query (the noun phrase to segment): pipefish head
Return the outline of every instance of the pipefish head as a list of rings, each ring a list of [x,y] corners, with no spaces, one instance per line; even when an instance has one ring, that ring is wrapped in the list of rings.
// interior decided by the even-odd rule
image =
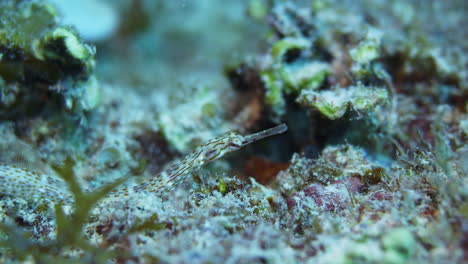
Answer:
[[[203,145],[198,147],[196,153],[196,159],[198,159],[198,163],[201,165],[220,158],[227,153],[238,150],[246,145],[267,137],[285,132],[287,128],[286,124],[281,124],[281,125],[256,133],[249,135],[243,136],[236,132],[228,132],[221,136],[213,139]]]

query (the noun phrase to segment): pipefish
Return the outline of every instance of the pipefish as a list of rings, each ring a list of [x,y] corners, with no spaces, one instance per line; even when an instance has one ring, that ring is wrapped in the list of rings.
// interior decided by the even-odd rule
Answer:
[[[249,144],[264,138],[283,133],[287,130],[287,124],[282,124],[275,127],[256,133],[244,136],[236,132],[228,132],[221,136],[210,140],[204,144],[199,146],[181,160],[172,164],[169,168],[147,179],[142,183],[121,187],[117,187],[111,191],[102,199],[97,204],[102,204],[123,199],[125,197],[132,197],[140,193],[164,193],[172,190],[190,175],[203,167],[207,164],[222,157],[227,153],[235,151]],[[36,197],[54,203],[72,206],[75,202],[73,195],[69,190],[66,183],[62,178],[13,165],[5,164],[0,164],[0,193],[16,196],[29,197]]]

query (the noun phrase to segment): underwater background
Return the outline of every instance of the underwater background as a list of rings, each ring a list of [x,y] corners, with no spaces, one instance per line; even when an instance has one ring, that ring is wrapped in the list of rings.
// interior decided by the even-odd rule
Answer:
[[[468,1],[462,0],[137,0],[0,0],[0,263],[406,263],[468,263],[468,23]]]

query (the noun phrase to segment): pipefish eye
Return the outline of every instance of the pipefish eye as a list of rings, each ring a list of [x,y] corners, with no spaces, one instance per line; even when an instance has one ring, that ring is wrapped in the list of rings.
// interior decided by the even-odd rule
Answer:
[[[213,160],[214,159],[219,155],[219,151],[215,149],[211,149],[207,151],[204,154],[205,158],[209,161]]]

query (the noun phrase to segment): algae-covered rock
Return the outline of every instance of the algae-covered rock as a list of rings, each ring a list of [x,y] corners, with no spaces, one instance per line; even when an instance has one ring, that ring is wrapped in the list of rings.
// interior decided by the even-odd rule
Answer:
[[[304,89],[313,90],[317,89],[322,84],[329,72],[329,65],[326,63],[318,61],[311,62],[300,62],[286,66],[281,69],[281,74],[282,78],[286,85],[285,90],[288,93],[296,93]]]
[[[271,50],[271,55],[275,62],[281,63],[285,58],[283,57],[285,56],[287,52],[294,50],[303,50],[309,48],[311,44],[309,40],[305,38],[299,38],[287,37],[278,41],[272,45]]]
[[[329,73],[330,69],[329,64],[323,61],[311,58],[308,49],[310,49],[312,42],[308,38],[286,37],[273,44],[268,58],[269,64],[262,70],[261,75],[265,88],[265,104],[270,107],[273,119],[281,118],[285,112],[286,100],[285,95],[297,95],[301,90],[305,89],[314,90],[320,87]]]
[[[60,18],[54,7],[46,2],[36,1],[8,1],[0,2],[0,76],[3,80],[2,93],[10,95],[1,98],[1,116],[10,117],[18,113],[29,114],[35,113],[46,105],[51,103],[51,98],[57,98],[60,102],[53,103],[65,106],[73,110],[87,110],[96,105],[95,103],[89,103],[89,99],[81,100],[88,90],[87,83],[93,73],[95,64],[94,58],[95,50],[90,46],[84,43],[73,29],[60,25]],[[12,85],[17,86],[17,91],[12,91]],[[13,112],[8,111],[14,108]]]
[[[265,96],[265,102],[270,108],[275,118],[282,116],[286,112],[285,107],[286,103],[283,94],[283,84],[281,80],[279,80],[275,74],[271,72],[266,72],[262,74],[262,80],[265,85],[266,89]]]
[[[353,86],[346,89],[337,89],[333,91],[328,90],[319,92],[308,90],[303,90],[297,100],[300,103],[306,106],[315,108],[329,119],[337,119],[342,117],[349,109],[353,109],[355,111],[369,111],[384,103],[388,98],[388,93],[386,89],[380,88],[373,88],[361,86]]]
[[[291,164],[287,170],[287,173],[283,174],[277,179],[277,183],[280,188],[287,193],[291,193],[294,190],[301,190],[306,189],[307,185],[312,182],[327,185],[331,183],[342,183],[343,180],[352,189],[355,187],[363,185],[368,186],[378,185],[388,179],[388,173],[383,164],[373,161],[366,153],[364,149],[349,145],[339,145],[337,146],[328,146],[322,152],[320,158],[316,159],[310,159],[298,154],[294,154],[291,159]]]
[[[354,48],[350,50],[351,58],[355,61],[359,63],[365,64],[370,62],[374,60],[380,56],[379,46],[381,41],[382,36],[381,32],[375,29],[369,29],[367,33],[366,38],[362,41]]]
[[[365,39],[360,42],[357,46],[349,51],[353,64],[351,70],[358,78],[364,78],[373,74],[378,75],[373,70],[371,63],[377,59],[381,56],[380,48],[382,35],[382,32],[378,30],[373,28],[369,28],[367,33]]]

